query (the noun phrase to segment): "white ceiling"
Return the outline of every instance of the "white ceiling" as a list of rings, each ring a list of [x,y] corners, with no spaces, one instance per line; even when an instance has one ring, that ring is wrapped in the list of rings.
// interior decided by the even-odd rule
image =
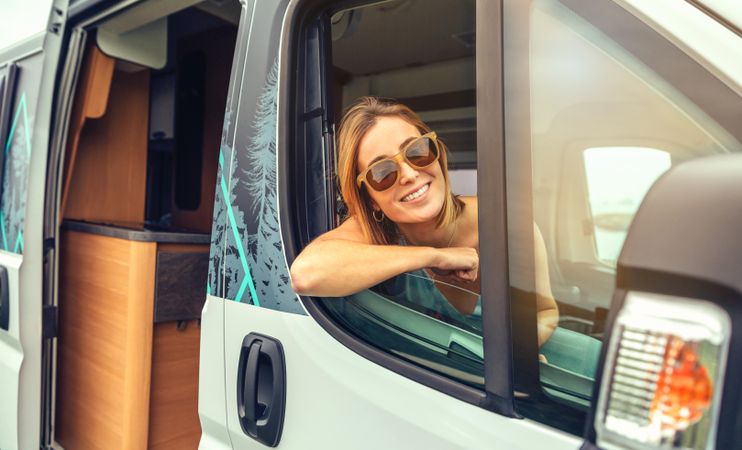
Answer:
[[[475,0],[397,0],[352,10],[353,18],[347,26],[349,11],[338,13],[333,19],[336,34],[345,30],[341,38],[333,42],[333,63],[338,67],[354,75],[366,75],[396,69],[473,56],[474,48],[455,36],[461,34],[472,39],[475,28]],[[339,14],[347,15],[342,19]]]

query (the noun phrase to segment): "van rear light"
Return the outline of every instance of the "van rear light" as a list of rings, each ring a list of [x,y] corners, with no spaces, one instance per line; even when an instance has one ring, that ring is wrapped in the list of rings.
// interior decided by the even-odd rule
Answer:
[[[598,434],[598,445],[605,448],[636,449],[704,449],[714,446],[721,391],[731,326],[730,318],[724,310],[708,302],[652,294],[632,292],[628,294],[614,326],[606,361],[598,403],[595,426]]]

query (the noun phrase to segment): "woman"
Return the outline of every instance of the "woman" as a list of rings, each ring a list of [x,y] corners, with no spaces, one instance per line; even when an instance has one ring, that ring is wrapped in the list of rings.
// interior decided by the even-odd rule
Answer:
[[[430,278],[474,292],[479,293],[479,247],[477,197],[454,196],[450,188],[445,147],[412,110],[401,104],[372,97],[363,97],[349,108],[341,122],[338,135],[338,171],[341,193],[349,211],[349,216],[340,226],[318,237],[303,250],[291,266],[292,287],[298,294],[321,297],[341,297],[361,291],[403,273],[423,270]],[[534,226],[536,240],[537,302],[540,344],[546,341],[556,325],[558,312],[550,290],[544,243],[538,231]],[[477,305],[443,292],[453,307],[463,315],[472,315]]]

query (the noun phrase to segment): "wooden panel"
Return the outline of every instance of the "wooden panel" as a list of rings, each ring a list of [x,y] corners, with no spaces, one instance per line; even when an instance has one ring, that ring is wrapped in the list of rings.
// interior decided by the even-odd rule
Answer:
[[[175,322],[156,324],[154,331],[154,337],[150,423],[149,448],[158,450],[171,449],[194,449],[198,447],[201,431],[198,415],[198,383],[199,361],[200,329],[196,321],[190,321],[184,330],[177,330]]]
[[[87,51],[83,65],[70,121],[69,138],[66,150],[61,206],[60,211],[64,212],[66,207],[71,175],[74,171],[81,133],[87,118],[101,118],[105,113],[109,96],[115,61],[101,52],[96,46],[90,46]],[[64,214],[60,214],[61,221]]]
[[[64,448],[79,449],[121,448],[140,449],[146,448],[151,368],[155,244],[130,241],[71,231],[61,233],[60,249],[58,368],[56,411],[56,439]]]
[[[218,157],[232,61],[236,36],[232,27],[215,30],[210,30],[206,33],[191,36],[179,42],[179,53],[184,54],[191,51],[202,50],[206,53],[206,73],[204,99],[204,127],[200,202],[197,210],[180,210],[173,202],[172,213],[172,222],[174,226],[210,233],[212,220],[218,162]]]
[[[156,260],[156,243],[130,241],[128,292],[129,291],[127,322],[127,337],[125,359],[126,366],[125,375],[123,412],[123,428],[124,432],[123,449],[146,449],[148,437],[150,392],[150,382],[152,362],[152,344],[154,300],[154,276]]]
[[[146,181],[148,119],[149,109],[149,71],[126,72],[114,70],[107,110],[101,119],[88,119],[81,132],[64,213],[65,218],[107,223],[117,222],[142,224],[144,220]]]

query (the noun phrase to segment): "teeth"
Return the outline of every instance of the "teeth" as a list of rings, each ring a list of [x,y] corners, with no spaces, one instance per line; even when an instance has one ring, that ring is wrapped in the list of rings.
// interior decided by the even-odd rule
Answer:
[[[426,184],[421,187],[421,188],[414,192],[406,196],[402,199],[403,202],[407,202],[415,199],[419,197],[425,193],[428,189],[430,184]]]

